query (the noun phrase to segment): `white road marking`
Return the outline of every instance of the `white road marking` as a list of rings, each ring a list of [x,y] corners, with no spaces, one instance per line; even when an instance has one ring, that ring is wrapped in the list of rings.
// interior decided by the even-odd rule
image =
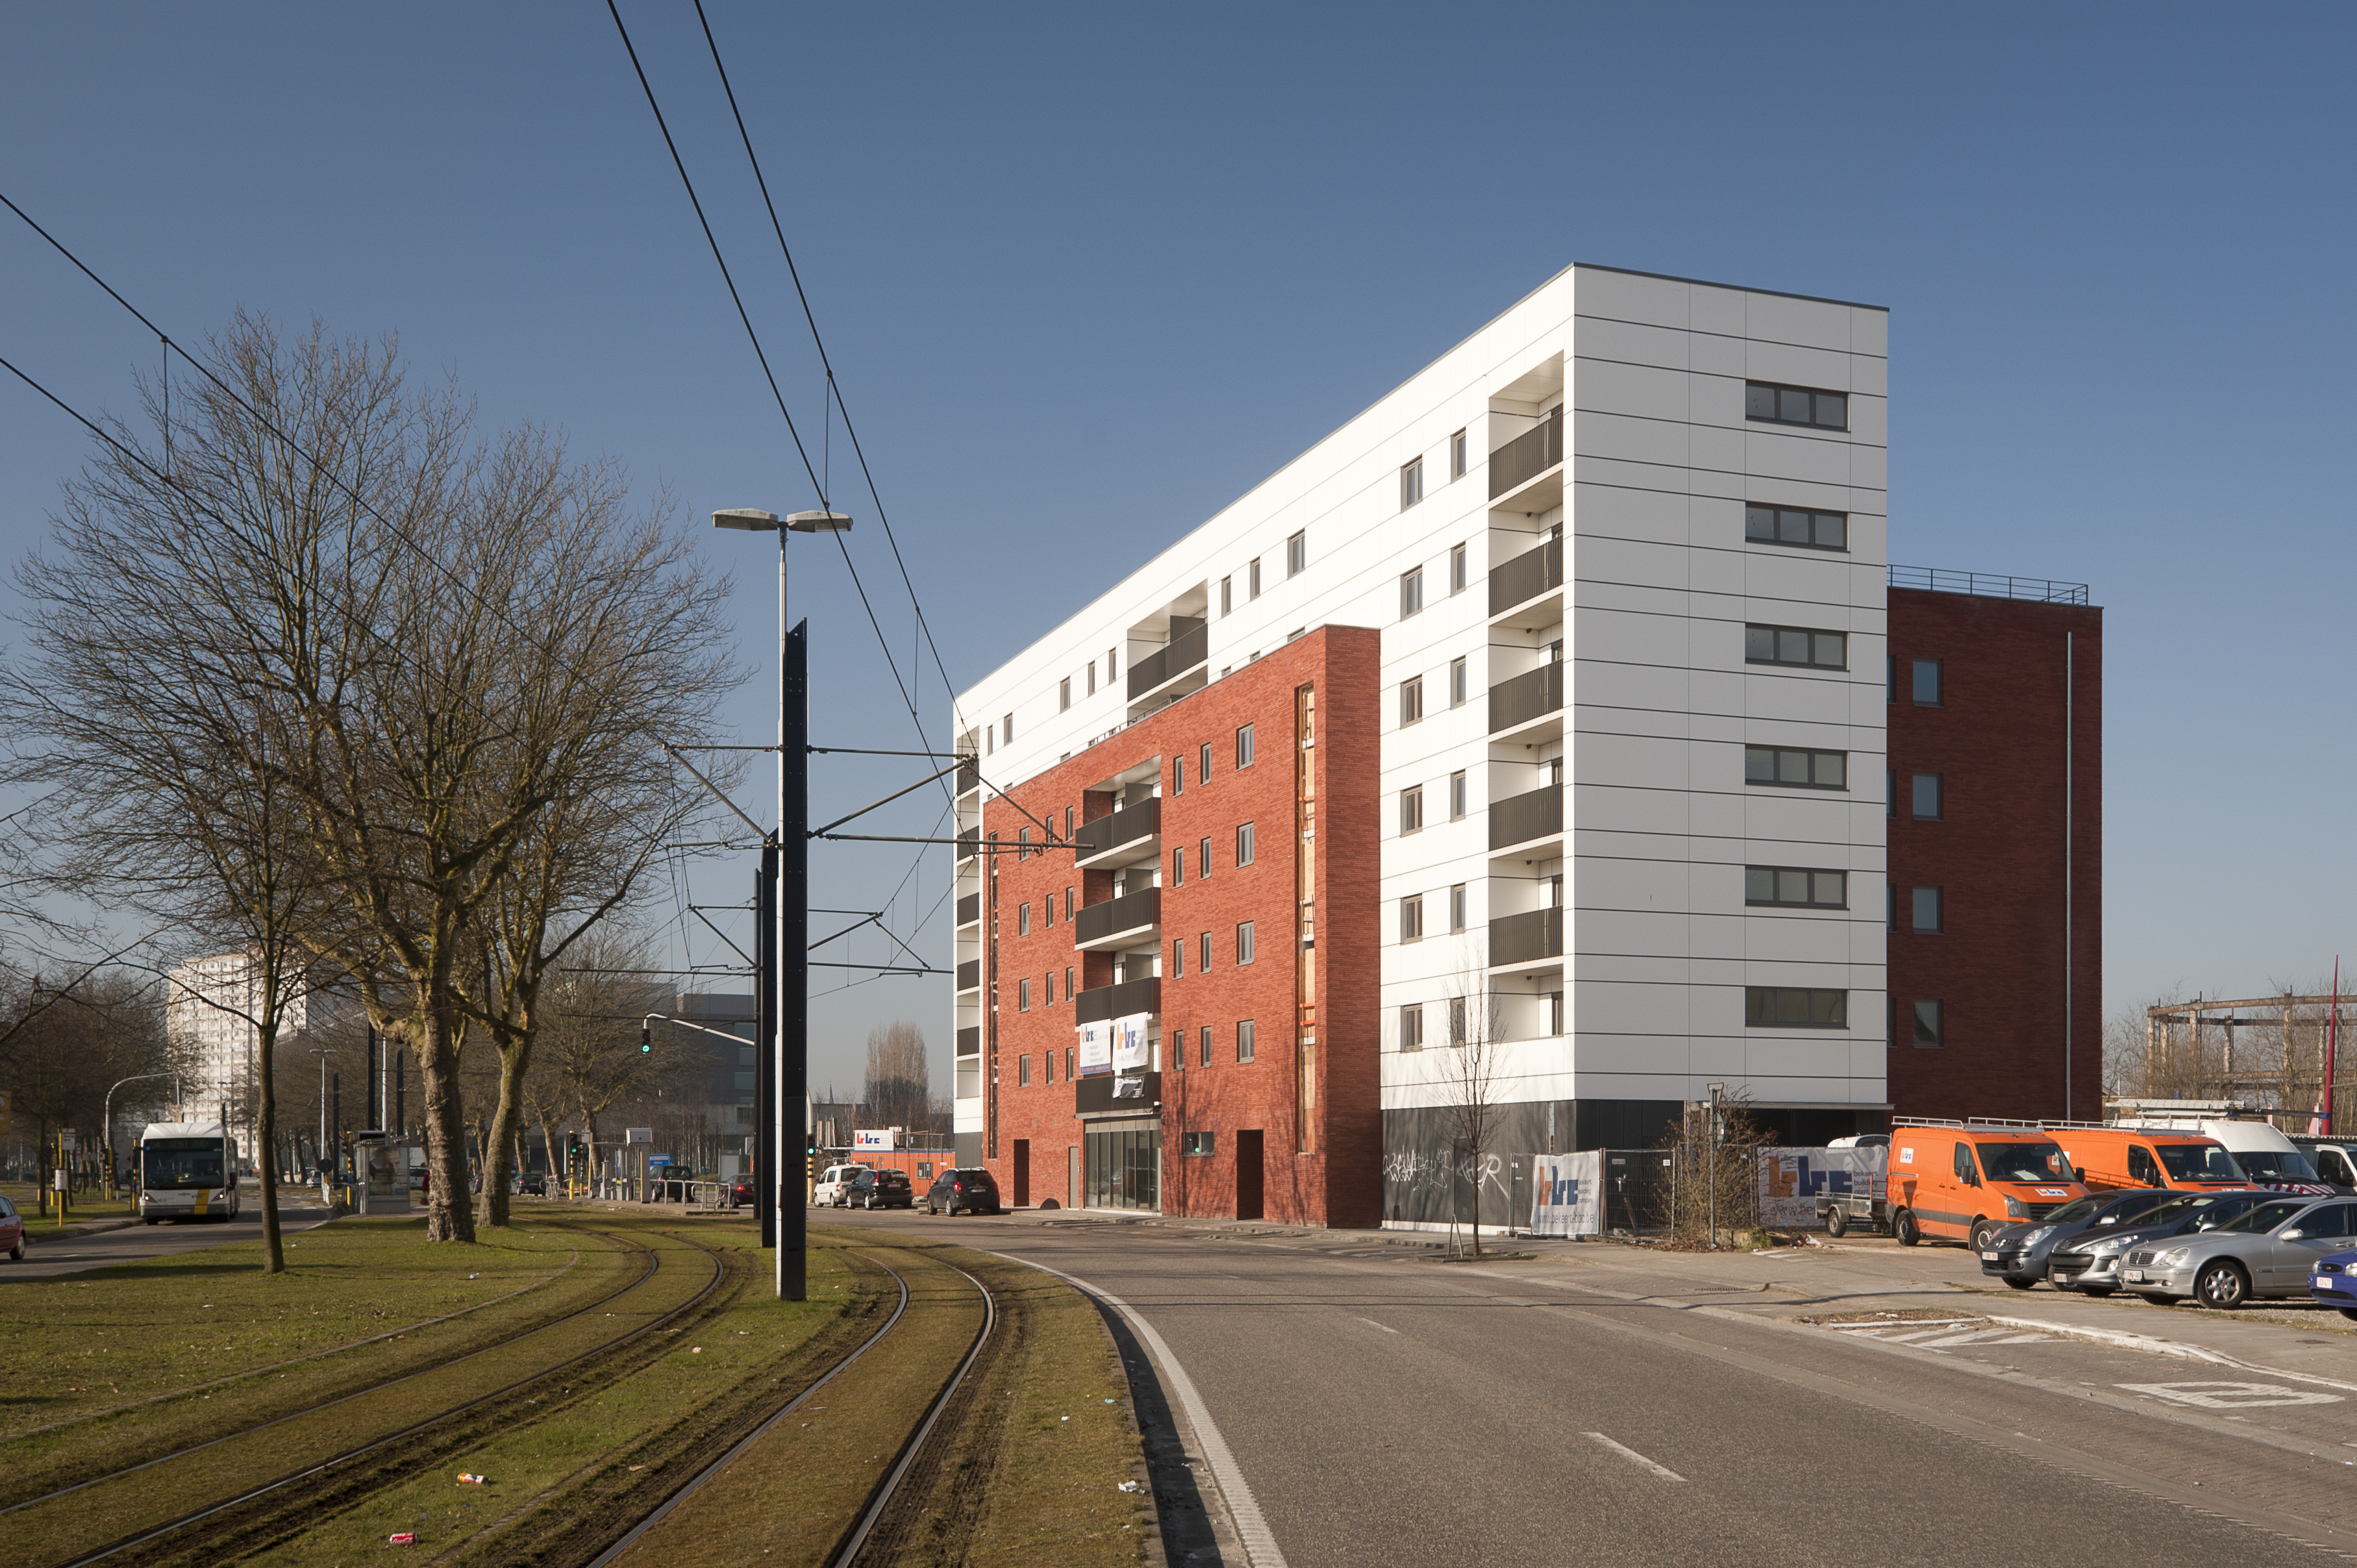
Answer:
[[[1666,1480],[1683,1483],[1686,1478],[1600,1433],[1588,1432],[1582,1434],[1642,1468]]]
[[[1388,1334],[1397,1335],[1400,1331],[1367,1318],[1358,1316],[1357,1320],[1376,1327]]]
[[[2341,1402],[2343,1396],[2295,1390],[2276,1385],[2244,1382],[2201,1381],[2115,1385],[2124,1390],[2197,1408],[2233,1410],[2252,1408],[2309,1405]]]

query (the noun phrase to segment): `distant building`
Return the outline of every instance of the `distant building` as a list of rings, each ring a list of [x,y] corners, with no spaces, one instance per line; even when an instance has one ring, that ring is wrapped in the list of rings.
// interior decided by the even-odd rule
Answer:
[[[167,975],[167,1033],[181,1079],[177,1088],[189,1120],[210,1120],[219,1117],[224,1105],[249,1157],[254,1153],[253,1124],[258,1110],[260,1032],[255,1023],[264,1006],[264,973],[259,959],[248,950],[199,958],[174,967]],[[309,1023],[308,999],[298,992],[285,1005],[277,1037],[283,1042],[304,1031]]]
[[[757,998],[749,993],[677,993],[674,1017],[736,1035],[745,1042],[734,1048],[708,1035],[689,1034],[689,1046],[706,1050],[704,1069],[673,1092],[684,1099],[700,1094],[711,1116],[713,1133],[724,1138],[751,1138],[758,1131],[755,1088],[758,1013]]]

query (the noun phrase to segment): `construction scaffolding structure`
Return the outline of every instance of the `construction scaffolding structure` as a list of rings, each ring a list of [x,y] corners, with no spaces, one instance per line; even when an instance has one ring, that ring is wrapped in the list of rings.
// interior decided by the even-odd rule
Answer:
[[[2335,1062],[2357,1004],[2349,995],[2285,995],[2225,1001],[2202,998],[2149,1007],[2147,1011],[2144,1097],[2234,1101],[2298,1131],[2326,1112],[2327,1084],[2330,1083],[2332,1127],[2349,1128],[2353,1085]]]

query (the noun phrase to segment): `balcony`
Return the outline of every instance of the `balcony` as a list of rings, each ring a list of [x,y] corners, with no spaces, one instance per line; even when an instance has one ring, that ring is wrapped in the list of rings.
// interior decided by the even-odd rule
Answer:
[[[958,759],[956,792],[963,794],[979,789],[981,784],[978,759],[971,754],[963,754]]]
[[[1082,1025],[1139,1014],[1158,1015],[1160,977],[1150,976],[1124,983],[1080,991],[1075,998],[1074,1024]]]
[[[1489,497],[1494,501],[1563,463],[1563,410],[1558,407],[1541,424],[1491,453],[1489,462]]]
[[[960,992],[980,988],[981,981],[982,961],[978,959],[962,961],[957,966],[955,987]]]
[[[1494,568],[1489,575],[1489,613],[1494,617],[1549,591],[1560,588],[1563,583],[1563,541],[1559,536]]]
[[[957,900],[955,924],[959,926],[973,924],[981,918],[981,894],[978,892],[963,896]]]
[[[1493,685],[1488,694],[1490,733],[1493,735],[1518,727],[1548,714],[1559,711],[1563,705],[1563,663],[1553,660],[1539,668]]]
[[[1560,785],[1548,785],[1539,789],[1493,801],[1489,808],[1489,849],[1496,851],[1537,839],[1562,834],[1564,790]]]
[[[980,844],[980,831],[978,827],[961,830],[957,834],[956,857],[960,862],[971,858],[978,853]]]
[[[1149,887],[1079,909],[1075,921],[1075,947],[1084,951],[1158,939],[1160,887]]]
[[[1489,961],[1491,968],[1530,964],[1550,959],[1559,959],[1563,953],[1563,909],[1557,907],[1494,918],[1490,922]]]
[[[1155,653],[1132,663],[1127,673],[1127,700],[1134,702],[1152,693],[1208,660],[1208,625],[1200,618],[1173,617],[1174,635],[1166,646]]]
[[[955,1036],[955,1056],[961,1058],[978,1056],[981,1050],[981,1029],[979,1026],[958,1028]]]
[[[1160,798],[1151,797],[1135,804],[1080,826],[1073,835],[1077,866],[1085,869],[1110,869],[1154,858],[1158,852]]]
[[[1161,1072],[1134,1069],[1123,1073],[1089,1075],[1075,1080],[1075,1114],[1084,1116],[1094,1114],[1138,1114],[1150,1112],[1161,1099]]]

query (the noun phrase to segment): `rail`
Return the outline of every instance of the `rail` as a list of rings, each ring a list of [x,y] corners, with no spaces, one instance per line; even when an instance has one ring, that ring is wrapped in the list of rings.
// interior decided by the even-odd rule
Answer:
[[[1888,565],[1888,586],[2034,602],[2085,606],[2090,604],[2089,585],[2009,575],[1894,564]]]

